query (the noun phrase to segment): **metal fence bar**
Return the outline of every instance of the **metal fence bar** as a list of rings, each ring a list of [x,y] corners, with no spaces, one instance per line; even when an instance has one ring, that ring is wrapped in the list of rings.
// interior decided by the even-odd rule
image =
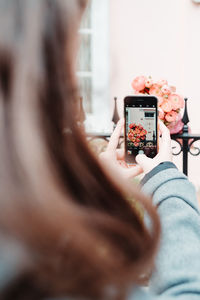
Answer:
[[[200,140],[200,134],[193,134],[189,133],[189,129],[188,125],[189,121],[187,105],[188,98],[185,98],[185,105],[184,112],[182,120],[184,124],[183,128],[182,133],[173,135],[171,135],[171,137],[174,141],[178,142],[181,147],[181,151],[177,154],[181,154],[179,153],[183,152],[183,163],[182,161],[183,167],[183,173],[186,175],[188,175],[188,153],[189,153],[194,156],[196,156],[200,154],[200,148],[196,147],[193,148],[197,151],[195,154],[191,150],[194,143],[195,142],[199,140]]]

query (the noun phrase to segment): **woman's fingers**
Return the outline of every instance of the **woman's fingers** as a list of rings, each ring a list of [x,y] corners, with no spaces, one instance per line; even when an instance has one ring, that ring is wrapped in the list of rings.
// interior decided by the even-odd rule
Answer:
[[[120,135],[121,137],[121,132],[124,125],[124,119],[120,119],[120,120],[117,125],[112,135],[111,135],[109,143],[107,147],[107,151],[116,151],[119,141]]]
[[[124,149],[117,149],[116,152],[117,160],[123,160],[125,156]]]
[[[143,174],[143,170],[141,166],[139,165],[137,165],[126,169],[125,171],[126,173],[126,177],[128,178],[132,178],[141,174],[142,172]]]
[[[143,154],[140,154],[136,156],[136,163],[137,161],[138,165],[142,166],[140,167],[145,171],[151,167],[152,165],[152,159],[147,157],[147,156]]]
[[[167,152],[171,153],[171,138],[169,130],[163,123],[163,122],[159,121],[161,122],[159,124],[162,135],[161,139],[160,137],[160,141],[159,148],[160,148],[159,153]]]
[[[171,140],[169,129],[165,126],[163,122],[159,120],[159,128],[162,135],[163,140],[169,141],[170,140]]]

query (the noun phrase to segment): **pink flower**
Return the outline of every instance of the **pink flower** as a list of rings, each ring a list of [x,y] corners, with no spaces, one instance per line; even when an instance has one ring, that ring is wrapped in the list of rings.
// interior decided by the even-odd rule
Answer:
[[[154,95],[158,97],[161,97],[162,95],[161,88],[156,84],[152,84],[154,85],[150,88],[149,93],[150,95]]]
[[[170,86],[172,94],[173,93],[177,92],[176,91],[176,87],[174,86]]]
[[[183,129],[183,125],[184,125],[182,121],[182,120],[177,121],[179,122],[175,122],[171,123],[168,127],[170,131],[171,134],[175,134],[178,133]]]
[[[147,88],[151,88],[152,84],[153,86],[153,81],[151,77],[148,77],[145,82],[145,85]]]
[[[177,112],[173,111],[172,111],[168,113],[167,113],[165,117],[166,121],[170,123],[173,122],[175,122],[177,120],[177,116],[178,116]]]
[[[158,99],[158,107],[159,105],[160,107],[165,99],[161,96],[159,96]]]
[[[161,79],[157,81],[158,86],[161,87],[165,85],[169,85],[168,84],[167,80],[163,79]]]
[[[181,120],[182,120],[182,114],[180,113],[178,113],[177,120],[177,122]]]
[[[142,94],[138,91],[134,90],[134,95],[140,95]]]
[[[171,112],[172,108],[172,105],[170,101],[166,100],[165,99],[161,106],[161,108],[162,108],[164,112],[169,113],[167,112]]]
[[[168,99],[171,103],[172,105],[172,109],[176,110],[184,107],[184,101],[182,97],[180,95],[176,94],[171,94]]]
[[[135,78],[132,83],[132,86],[134,90],[139,92],[143,90],[144,90],[145,86],[146,78],[145,76],[139,76]]]
[[[165,115],[164,110],[163,112],[162,108],[159,107],[158,109],[159,115],[159,119],[163,120]]]
[[[162,93],[165,95],[170,95],[171,94],[171,90],[169,86],[168,85],[164,85],[161,89]]]

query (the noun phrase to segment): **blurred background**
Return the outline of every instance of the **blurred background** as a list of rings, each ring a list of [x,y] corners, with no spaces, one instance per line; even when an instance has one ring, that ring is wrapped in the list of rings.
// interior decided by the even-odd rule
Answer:
[[[200,28],[200,5],[199,0],[90,0],[79,32],[81,44],[77,67],[77,74],[79,79],[84,108],[86,115],[85,127],[87,132],[111,132],[113,127],[111,120],[113,113],[114,97],[118,97],[118,111],[122,117],[123,98],[129,94],[133,94],[131,83],[136,76],[142,75],[151,76],[155,79],[163,78],[168,80],[169,84],[177,87],[177,92],[188,98],[188,109],[192,133],[200,133],[200,56],[200,41],[198,32]],[[195,157],[189,156],[189,176],[196,186],[200,189],[200,156]],[[181,170],[182,167],[182,156],[174,157],[174,161]]]

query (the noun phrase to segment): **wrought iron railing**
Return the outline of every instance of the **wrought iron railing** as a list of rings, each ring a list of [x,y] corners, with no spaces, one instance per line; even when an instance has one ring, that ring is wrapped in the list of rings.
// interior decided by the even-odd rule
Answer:
[[[182,120],[184,124],[182,132],[178,134],[175,134],[171,135],[172,140],[176,141],[181,149],[177,152],[173,151],[173,155],[180,155],[182,152],[183,156],[182,162],[183,168],[183,173],[188,176],[188,154],[190,154],[193,156],[198,156],[200,153],[200,147],[195,146],[194,143],[199,140],[200,140],[200,134],[195,134],[189,133],[189,129],[188,125],[189,121],[187,106],[187,98],[185,98],[185,107],[184,114]]]
[[[182,132],[177,134],[172,134],[171,136],[172,140],[176,142],[177,145],[172,147],[173,155],[177,156],[181,154],[181,152],[183,156],[182,159],[183,173],[188,176],[188,154],[191,154],[192,156],[196,156],[200,155],[200,147],[194,145],[195,142],[200,141],[200,134],[193,134],[189,132],[189,125],[188,127],[189,120],[187,106],[187,98],[185,98],[185,103],[184,114],[182,120],[184,124]],[[96,139],[101,139],[107,142],[108,142],[110,137],[111,133],[88,133],[87,135],[90,142]],[[114,100],[115,102],[114,107],[114,111],[112,119],[114,125],[114,129],[119,119],[119,115],[117,109],[117,99],[115,96]],[[123,136],[120,138],[122,138],[120,144],[123,142]],[[83,113],[83,109],[81,105],[82,115]],[[178,150],[176,150],[177,148],[178,146]],[[83,121],[83,117],[82,120],[80,121]]]

